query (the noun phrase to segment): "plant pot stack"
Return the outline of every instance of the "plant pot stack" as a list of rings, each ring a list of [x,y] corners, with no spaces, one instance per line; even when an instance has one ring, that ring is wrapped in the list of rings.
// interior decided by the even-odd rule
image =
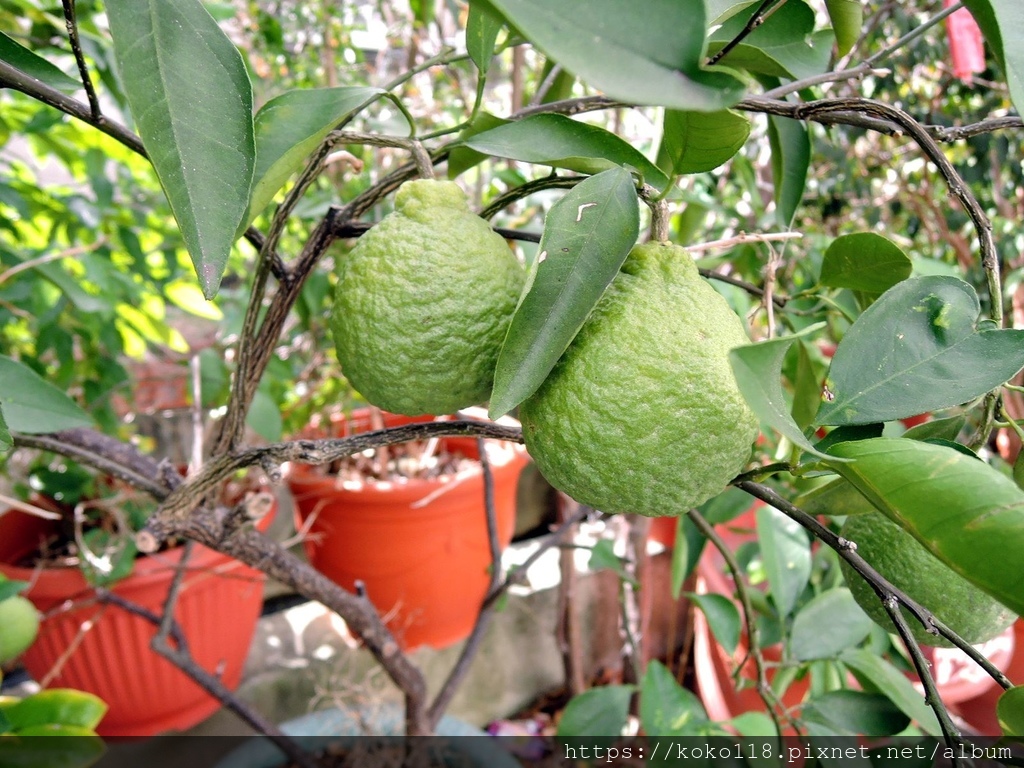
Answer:
[[[304,544],[309,560],[317,569],[346,589],[354,592],[360,584],[404,649],[425,645],[441,648],[460,641],[469,635],[488,589],[491,560],[484,504],[484,482],[478,462],[471,471],[440,478],[345,482],[309,466],[293,465],[288,472],[288,482],[296,503],[297,529],[308,530]],[[514,533],[517,481],[528,458],[522,447],[487,440],[489,461],[494,481],[495,508],[500,548],[507,547]],[[370,411],[358,411],[346,422],[334,422],[336,436],[370,431]],[[440,448],[478,461],[477,443],[474,438],[442,438]],[[432,420],[384,414],[384,423],[387,427]]]

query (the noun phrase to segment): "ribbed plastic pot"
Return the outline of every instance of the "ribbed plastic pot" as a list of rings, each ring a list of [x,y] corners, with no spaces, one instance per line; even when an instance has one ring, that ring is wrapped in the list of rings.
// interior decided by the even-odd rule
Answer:
[[[488,588],[491,559],[485,515],[483,477],[479,465],[463,475],[441,479],[412,479],[399,482],[367,481],[347,484],[312,467],[293,464],[286,477],[295,501],[297,528],[309,525],[304,545],[310,562],[322,573],[351,592],[359,582],[405,650],[425,645],[441,648],[460,641],[469,635]],[[528,458],[523,447],[487,440],[489,462],[492,470],[499,543],[503,550],[511,541],[515,522],[517,483]],[[471,459],[478,458],[475,438],[444,438],[440,448],[456,451]],[[357,412],[350,423],[355,433],[369,429],[368,413]],[[429,420],[384,414],[386,427]]]
[[[146,736],[193,727],[222,706],[186,675],[149,648],[156,629],[149,621],[112,605],[100,604],[78,568],[31,569],[14,565],[32,553],[51,522],[10,509],[0,517],[0,571],[9,578],[29,582],[31,586],[25,594],[45,616],[36,641],[22,657],[26,669],[38,682],[49,677],[48,686],[74,688],[97,694],[110,708],[96,731],[103,736]],[[230,689],[237,688],[262,606],[264,576],[260,572],[201,545],[194,546],[175,614],[194,659],[206,670],[219,676]],[[114,593],[159,615],[183,549],[179,548],[137,559],[131,575],[111,588]],[[261,528],[269,523],[276,509],[261,521]]]

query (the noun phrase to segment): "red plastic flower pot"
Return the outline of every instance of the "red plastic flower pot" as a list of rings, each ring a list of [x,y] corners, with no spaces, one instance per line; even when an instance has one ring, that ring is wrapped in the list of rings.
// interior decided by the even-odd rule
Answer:
[[[102,736],[145,736],[193,727],[222,706],[184,673],[149,648],[156,629],[153,624],[116,606],[101,604],[79,570],[69,567],[32,569],[15,565],[30,556],[52,522],[10,509],[0,516],[0,571],[9,578],[31,583],[25,594],[44,615],[37,640],[22,657],[29,674],[50,686],[74,688],[96,694],[110,706],[97,731]],[[264,574],[210,549],[196,544],[174,614],[196,662],[233,690],[239,684],[262,605]],[[179,548],[137,559],[132,574],[112,587],[113,592],[159,615],[183,550]],[[260,528],[270,523],[273,512],[260,521]]]
[[[405,650],[425,645],[441,648],[464,639],[470,633],[488,588],[491,559],[485,515],[483,477],[478,463],[471,471],[439,479],[344,482],[305,465],[293,465],[286,476],[295,500],[297,528],[309,531],[304,543],[309,560],[318,570],[347,590],[354,591],[359,582]],[[487,440],[489,462],[492,470],[499,543],[503,549],[510,543],[514,529],[518,478],[529,457],[521,446]],[[475,438],[443,438],[441,447],[478,459]],[[350,424],[354,433],[369,430],[368,413],[357,412]],[[387,427],[431,419],[384,415]]]

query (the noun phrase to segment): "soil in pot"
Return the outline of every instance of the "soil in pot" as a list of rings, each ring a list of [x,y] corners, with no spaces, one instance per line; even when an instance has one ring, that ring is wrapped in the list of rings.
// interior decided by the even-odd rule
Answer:
[[[110,706],[97,731],[102,736],[145,736],[192,727],[222,706],[182,672],[151,650],[150,641],[157,631],[152,623],[113,605],[100,604],[95,591],[77,567],[36,567],[41,541],[54,540],[59,524],[12,509],[0,514],[0,571],[9,578],[31,583],[26,595],[44,615],[38,638],[23,656],[24,665],[34,679],[49,687],[68,687],[95,693]],[[262,605],[263,574],[201,545],[194,546],[175,613],[195,661],[231,688],[237,687]],[[114,593],[158,615],[183,552],[181,547],[135,559],[129,576],[109,587]],[[259,522],[261,528],[271,523],[273,511]]]
[[[475,438],[446,438],[394,447],[336,465],[330,474],[312,466],[290,466],[287,479],[296,503],[297,529],[306,532],[305,549],[313,566],[351,592],[361,585],[405,650],[424,645],[443,647],[464,639],[471,630],[488,587],[491,558],[484,507],[484,487]],[[528,456],[521,447],[487,440],[488,457],[493,475],[499,546],[504,549],[510,543],[515,522],[517,481]],[[356,412],[353,421],[335,422],[334,433],[341,435],[373,429],[369,411]],[[388,427],[428,420],[383,414],[383,423]]]

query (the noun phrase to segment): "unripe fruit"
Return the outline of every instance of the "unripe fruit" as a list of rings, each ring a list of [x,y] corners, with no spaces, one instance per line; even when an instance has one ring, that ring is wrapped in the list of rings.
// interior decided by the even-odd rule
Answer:
[[[566,352],[537,392],[524,402],[519,410],[527,448],[549,483],[583,503],[609,513],[632,512],[650,516],[680,515],[719,493],[748,461],[759,424],[740,392],[727,356],[731,348],[749,343],[742,323],[719,293],[700,277],[691,256],[681,247],[661,242],[635,246],[619,272]]]
[[[0,665],[9,662],[21,655],[34,642],[39,626],[39,617],[35,606],[27,599],[19,595],[15,595],[0,602]]]
[[[406,415],[444,414],[485,402],[490,395],[497,358],[525,280],[524,270],[504,240],[470,210],[465,194],[457,184],[448,181],[420,180],[405,183],[396,194],[395,210],[361,237],[354,249],[342,260],[330,323],[343,374],[368,402],[389,411]]]

